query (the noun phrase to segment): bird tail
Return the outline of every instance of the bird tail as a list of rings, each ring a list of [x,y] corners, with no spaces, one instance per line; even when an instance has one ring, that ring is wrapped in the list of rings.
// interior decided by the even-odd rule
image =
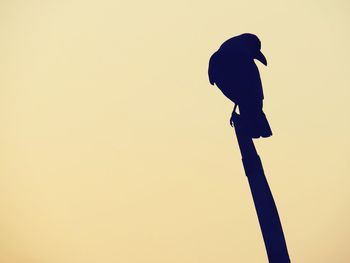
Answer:
[[[264,112],[261,112],[261,113],[258,118],[259,128],[259,133],[257,135],[260,137],[252,137],[255,138],[264,137],[264,138],[272,136],[272,131],[268,121]]]
[[[247,130],[247,134],[249,134],[249,136],[253,138],[257,138],[264,137],[264,138],[272,136],[272,131],[270,127],[269,123],[263,111],[262,110],[258,112],[257,112],[253,115],[249,115],[241,114]]]

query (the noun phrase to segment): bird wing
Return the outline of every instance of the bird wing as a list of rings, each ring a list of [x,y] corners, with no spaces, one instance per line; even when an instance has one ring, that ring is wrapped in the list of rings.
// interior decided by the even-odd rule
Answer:
[[[244,71],[245,69],[244,76],[245,80],[244,95],[247,96],[247,99],[257,99],[261,100],[264,98],[262,84],[259,71],[258,68],[255,63],[254,60],[248,60],[244,65]]]

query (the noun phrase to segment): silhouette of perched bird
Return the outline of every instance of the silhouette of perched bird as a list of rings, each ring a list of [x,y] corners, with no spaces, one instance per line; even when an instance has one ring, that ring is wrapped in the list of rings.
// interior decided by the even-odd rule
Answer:
[[[241,118],[247,133],[251,138],[267,137],[271,136],[272,132],[269,124],[263,111],[263,101],[264,97],[260,75],[254,59],[258,60],[266,66],[267,61],[261,50],[261,43],[257,36],[249,33],[245,33],[231,38],[224,42],[216,52],[210,58],[208,71],[210,84],[217,86],[227,98],[229,98],[235,105],[232,114],[233,116],[238,105]],[[231,116],[230,122],[231,126],[234,124]]]

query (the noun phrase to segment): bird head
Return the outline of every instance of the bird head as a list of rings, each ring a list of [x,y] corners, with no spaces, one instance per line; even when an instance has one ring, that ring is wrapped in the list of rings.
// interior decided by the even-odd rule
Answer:
[[[247,33],[246,33],[239,36],[237,37],[242,41],[244,45],[248,50],[251,55],[252,55],[253,59],[256,59],[266,66],[267,66],[267,62],[266,58],[262,52],[261,51],[261,42],[257,36],[253,34]]]

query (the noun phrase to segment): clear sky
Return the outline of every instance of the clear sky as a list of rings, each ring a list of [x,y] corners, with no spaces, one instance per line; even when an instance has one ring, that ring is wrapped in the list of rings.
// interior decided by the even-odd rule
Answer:
[[[319,263],[350,263],[350,138],[350,72],[348,64],[350,60],[350,2],[341,0],[251,1],[204,1],[194,0],[161,1],[63,0],[33,1],[2,0],[0,4],[0,227],[0,263],[195,263],[268,262],[234,132],[229,123],[232,105],[217,88],[209,84],[207,74],[208,59],[221,43],[232,36],[247,32],[258,34],[262,42],[262,49],[268,60],[268,67],[259,64],[265,94],[264,109],[274,133],[271,138],[258,140],[256,144],[279,210],[292,262]]]

